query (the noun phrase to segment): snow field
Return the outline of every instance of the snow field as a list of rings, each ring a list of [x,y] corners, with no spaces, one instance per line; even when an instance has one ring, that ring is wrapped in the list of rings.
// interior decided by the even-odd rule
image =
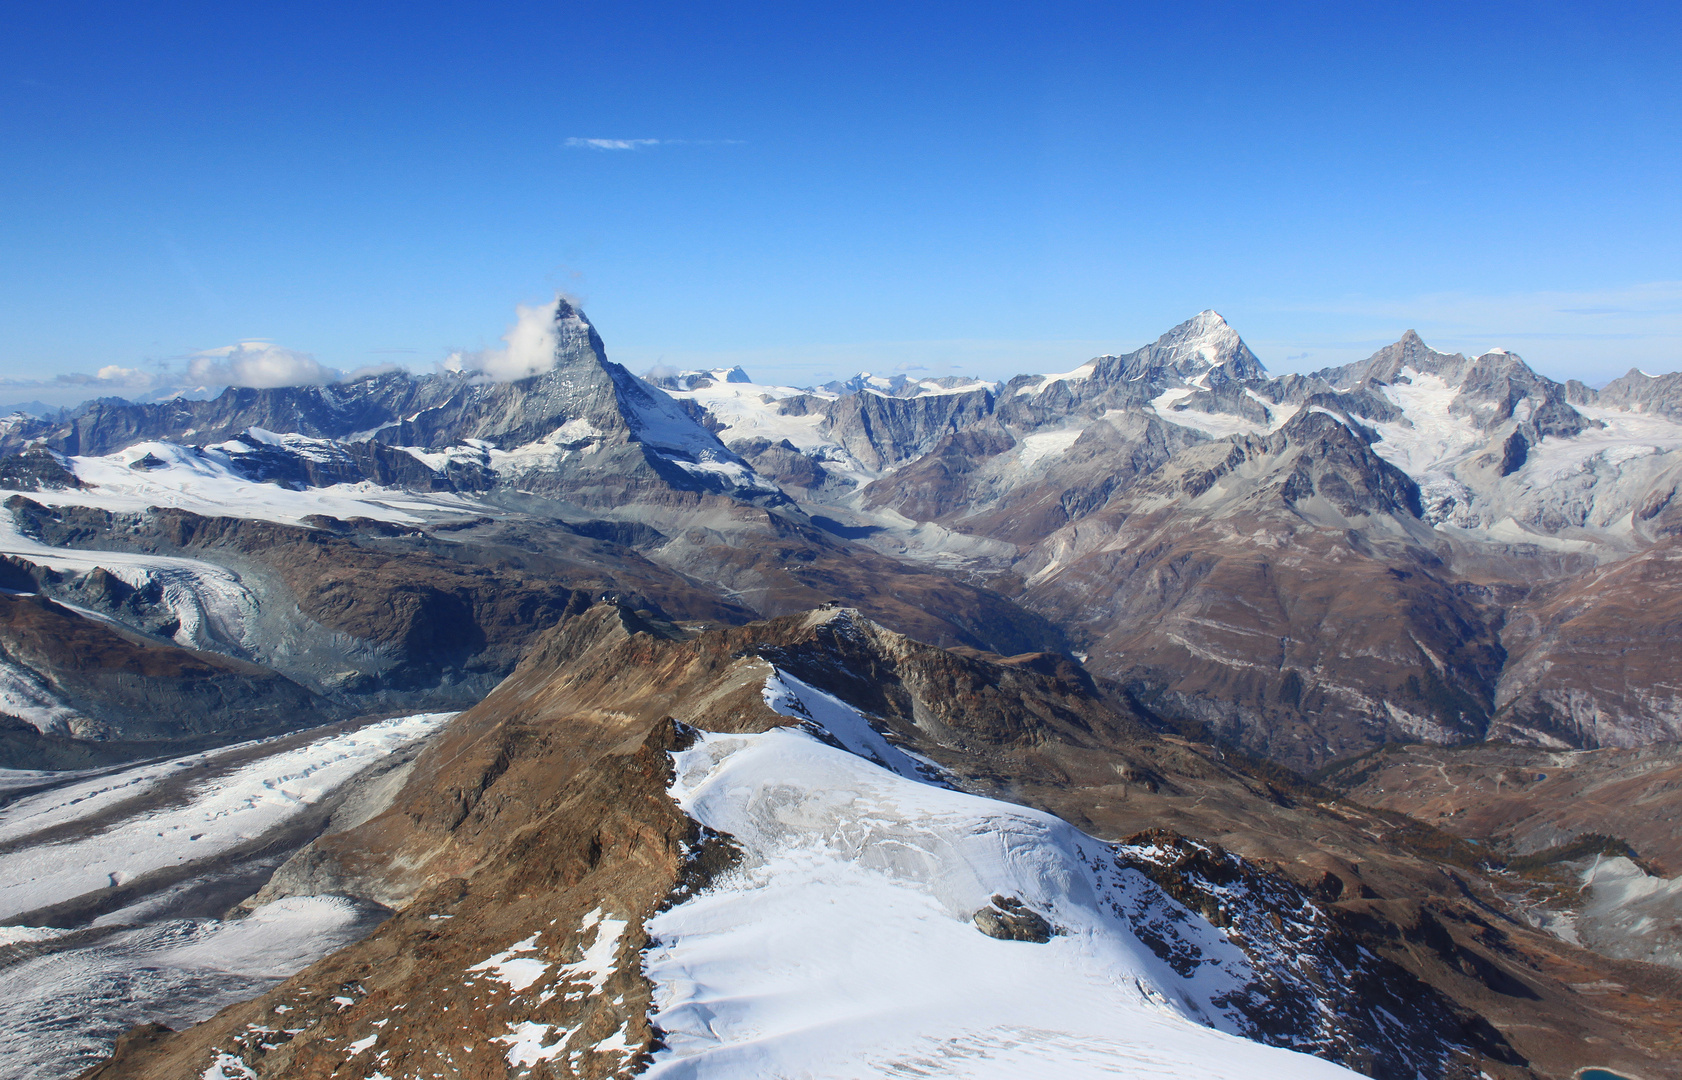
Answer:
[[[88,488],[23,492],[24,497],[47,505],[95,507],[115,512],[139,512],[155,506],[181,509],[209,516],[225,515],[296,524],[308,515],[323,514],[345,518],[358,516],[400,523],[419,523],[429,514],[478,510],[478,504],[451,493],[417,494],[367,483],[335,485],[298,491],[275,484],[248,480],[239,471],[238,458],[252,449],[239,441],[204,447],[190,447],[163,441],[148,441],[105,456],[69,458],[71,469]],[[247,434],[259,441],[304,455],[322,457],[336,444],[295,435],[277,435],[253,427]],[[153,468],[130,468],[149,455],[162,464]]]
[[[178,1029],[207,1018],[225,1006],[250,997],[364,933],[378,916],[359,904],[337,897],[296,897],[277,901],[238,921],[180,919],[119,931],[87,945],[22,960],[6,967],[6,993],[0,996],[0,1076],[41,1078],[72,1077],[106,1056],[115,1037],[138,1022],[157,1021]],[[59,930],[2,928],[0,944],[24,940],[45,941],[68,932]]]
[[[1460,392],[1459,387],[1450,385],[1439,375],[1422,373],[1405,366],[1398,374],[1398,379],[1406,377],[1409,383],[1397,381],[1383,387],[1381,392],[1404,412],[1405,421],[1374,423],[1382,439],[1373,447],[1373,451],[1419,482],[1434,473],[1451,471],[1452,464],[1482,447],[1487,437],[1469,418],[1451,415],[1449,408]]]
[[[876,473],[866,468],[823,431],[824,415],[814,412],[803,415],[783,415],[779,410],[784,399],[809,393],[797,388],[722,381],[712,386],[688,390],[666,391],[671,397],[691,399],[709,410],[725,427],[718,432],[719,440],[726,443],[755,438],[763,438],[773,443],[786,441],[798,450],[823,462],[825,469],[861,484],[875,478]]]
[[[212,856],[254,838],[317,801],[366,766],[443,725],[454,713],[430,713],[382,721],[351,732],[328,736],[245,765],[195,788],[186,804],[145,810],[72,840],[20,847],[0,855],[0,919],[133,880],[146,872]],[[0,834],[16,843],[45,828],[82,820],[130,794],[139,794],[174,772],[230,752],[232,748],[160,764],[147,764],[20,800],[0,811]]]
[[[1117,910],[1156,888],[1134,870],[1116,870],[1111,849],[1050,815],[924,783],[915,759],[896,760],[862,736],[869,722],[843,704],[779,672],[766,685],[766,699],[885,763],[879,764],[792,727],[746,736],[702,733],[691,749],[675,754],[674,798],[696,821],[732,836],[744,849],[741,865],[701,894],[650,919],[645,971],[655,984],[655,1020],[667,1038],[648,1075],[661,1078],[954,1076],[975,1077],[1195,1076],[1209,1080],[1297,1080],[1354,1075],[1329,1062],[1239,1039],[1235,1021],[1214,1001],[1250,981],[1248,961],[1217,930],[1188,913],[1207,961],[1183,979],[1137,939]],[[1017,897],[1060,929],[1048,944],[996,940],[980,933],[969,920],[995,894]]]
[[[0,711],[31,723],[42,732],[68,732],[74,723],[86,719],[83,715],[60,700],[36,673],[0,656]]]

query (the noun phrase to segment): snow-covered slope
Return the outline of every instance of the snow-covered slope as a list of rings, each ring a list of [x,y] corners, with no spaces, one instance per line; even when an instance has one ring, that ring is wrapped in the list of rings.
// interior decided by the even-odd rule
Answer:
[[[1389,416],[1356,416],[1379,435],[1373,450],[1418,482],[1429,522],[1456,528],[1462,536],[1505,543],[1524,542],[1560,550],[1599,551],[1609,556],[1639,548],[1651,539],[1642,535],[1642,510],[1673,491],[1682,476],[1682,421],[1632,405],[1565,404],[1565,387],[1533,374],[1514,354],[1496,351],[1474,359],[1430,353],[1425,368],[1378,369],[1367,384],[1395,409]],[[1497,365],[1513,370],[1494,394],[1477,382],[1480,370]]]
[[[90,551],[52,547],[21,534],[11,513],[0,509],[0,554],[16,556],[47,568],[81,574],[101,567],[133,588],[143,589],[155,583],[161,588],[162,602],[173,612],[180,625],[174,640],[185,647],[244,654],[251,650],[258,599],[235,572],[209,562],[172,556],[112,551]]]
[[[760,439],[774,445],[784,443],[853,485],[868,482],[876,473],[858,459],[830,434],[829,416],[820,409],[805,407],[805,403],[833,400],[836,395],[828,390],[813,391],[792,387],[752,383],[740,368],[728,373],[706,373],[725,378],[697,378],[703,373],[688,373],[668,382],[667,393],[677,399],[689,401],[706,410],[721,427],[715,433],[727,446]],[[790,400],[802,403],[799,407],[787,408]]]
[[[383,721],[346,733],[324,736],[287,751],[264,757],[153,806],[141,804],[111,821],[106,817],[130,799],[141,800],[171,776],[247,750],[244,745],[100,776],[20,799],[0,811],[0,917],[12,916],[134,880],[151,871],[210,858],[277,825],[312,804],[367,765],[436,730],[454,714],[436,712]],[[76,830],[78,822],[93,822],[86,830]]]
[[[113,926],[79,934],[70,945],[65,931],[0,926],[0,947],[17,941],[31,944],[5,968],[6,993],[0,996],[0,1076],[46,1080],[76,1076],[106,1058],[115,1039],[137,1023],[160,1023],[179,1030],[266,989],[329,952],[363,935],[385,915],[377,907],[340,897],[296,897],[273,904],[240,921],[181,917],[143,926]]]
[[[138,892],[122,907],[78,925],[0,927],[0,963],[5,964],[5,994],[0,996],[0,1077],[71,1077],[109,1054],[111,1041],[135,1023],[156,1022],[179,1028],[203,1020],[228,1004],[249,998],[366,932],[387,914],[377,906],[336,896],[300,896],[277,900],[236,921],[207,917],[187,898],[197,883],[213,883],[238,869],[220,866],[218,857],[282,825],[366,768],[435,731],[454,714],[406,716],[312,739],[241,744],[183,758],[82,775],[0,772],[0,790],[56,785],[0,808],[0,919],[114,885],[141,881],[148,872],[199,862],[198,878]],[[212,906],[218,913],[243,891]]]
[[[689,815],[741,845],[740,865],[705,892],[651,919],[646,971],[657,987],[655,1021],[666,1036],[650,1077],[864,1077],[928,1075],[1008,1078],[1143,1075],[1290,1079],[1355,1075],[1324,1061],[1246,1040],[1244,1017],[1232,1007],[1254,975],[1247,958],[1222,933],[1118,861],[1115,849],[1046,814],[923,782],[924,765],[884,742],[854,710],[785,674],[768,682],[765,698],[781,711],[807,719],[807,730],[781,728],[757,735],[699,734],[693,748],[675,754],[674,796]],[[1041,915],[1056,929],[1049,941],[1001,940],[980,932],[971,916],[1012,899]],[[1166,916],[1200,957],[1183,976],[1136,937],[1127,913]]]
[[[295,524],[312,515],[365,518],[410,524],[445,515],[483,512],[487,507],[471,498],[451,492],[417,492],[363,482],[301,489],[253,479],[241,465],[253,454],[253,443],[265,444],[302,457],[328,458],[339,445],[329,441],[250,429],[246,439],[202,447],[150,440],[108,455],[93,457],[71,456],[65,462],[83,486],[22,491],[0,491],[0,500],[18,493],[45,505],[90,506],[115,512],[136,512],[152,507],[177,508],[208,516],[226,515]]]

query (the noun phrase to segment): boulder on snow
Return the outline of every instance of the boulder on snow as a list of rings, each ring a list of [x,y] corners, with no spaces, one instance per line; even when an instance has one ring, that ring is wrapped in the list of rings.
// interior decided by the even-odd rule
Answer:
[[[1054,932],[1050,923],[1043,917],[1025,906],[1017,898],[994,895],[990,905],[979,910],[973,916],[973,922],[982,933],[998,939],[1047,943]]]

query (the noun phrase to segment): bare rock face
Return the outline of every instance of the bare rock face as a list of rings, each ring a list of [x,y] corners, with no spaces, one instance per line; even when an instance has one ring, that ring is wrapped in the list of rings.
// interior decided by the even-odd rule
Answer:
[[[1546,590],[1509,625],[1505,638],[1512,657],[1501,677],[1494,732],[1509,739],[1555,747],[1637,746],[1673,742],[1682,737],[1682,673],[1677,664],[1682,642],[1682,541],[1666,540],[1629,559],[1591,572],[1554,590]]]
[[[64,457],[39,445],[12,456],[0,459],[0,488],[19,491],[38,491],[44,488],[53,489],[80,488],[82,484],[72,471],[66,467]]]
[[[563,301],[555,307],[553,367],[512,383],[459,373],[377,376],[327,387],[228,391],[212,402],[96,403],[58,420],[9,419],[0,431],[0,475],[43,496],[76,479],[75,460],[154,438],[208,440],[180,452],[195,462],[224,461],[245,479],[299,489],[349,482],[473,499],[477,519],[419,530],[312,519],[320,538],[255,526],[176,529],[166,514],[62,515],[48,542],[223,558],[298,606],[298,619],[229,654],[270,664],[313,689],[467,701],[506,674],[533,633],[583,602],[610,594],[658,617],[738,622],[839,600],[927,641],[1005,653],[1072,648],[1161,711],[1303,768],[1403,737],[1454,743],[1495,736],[1597,746],[1671,737],[1675,695],[1663,663],[1672,583],[1657,552],[1682,533],[1682,425],[1672,407],[1677,377],[1634,373],[1598,392],[1554,382],[1500,349],[1475,357],[1435,352],[1413,331],[1359,363],[1273,380],[1231,325],[1205,310],[1136,351],[1006,383],[865,376],[817,390],[753,394],[745,371],[692,372],[645,382],[613,363],[585,314]],[[148,632],[168,630],[164,609],[88,578],[55,594]],[[128,462],[141,471],[171,467],[156,456]],[[737,409],[735,428],[702,406]]]
[[[1418,488],[1337,417],[1305,411],[1272,436],[1206,443],[1178,455],[1088,517],[1048,537],[1025,568],[1027,604],[1081,633],[1095,670],[1122,681],[1160,709],[1200,722],[1254,751],[1302,767],[1357,753],[1394,737],[1456,742],[1483,737],[1493,708],[1493,690],[1504,657],[1491,638],[1499,616],[1452,582],[1419,518]]]
[[[467,544],[375,522],[350,523],[325,518],[308,527],[160,509],[126,517],[88,508],[49,508],[18,498],[9,507],[25,532],[47,543],[70,548],[102,546],[238,566],[270,596],[264,607],[308,620],[297,630],[258,611],[253,631],[240,641],[211,643],[232,656],[273,666],[315,684],[320,692],[352,691],[351,696],[420,693],[424,701],[471,703],[512,670],[532,637],[587,607],[604,591],[634,605],[677,617],[741,621],[747,613],[717,602],[688,582],[637,559],[619,558],[616,573],[572,559],[502,551],[492,544]],[[43,587],[71,602],[88,603],[140,627],[169,617],[169,611],[141,604],[145,595],[99,571],[80,579],[50,582]],[[553,545],[568,554],[617,549],[614,543],[564,534]]]
[[[314,386],[265,389],[229,388],[215,399],[199,401],[180,399],[157,404],[133,404],[116,399],[103,399],[87,404],[70,421],[38,421],[7,431],[0,449],[10,454],[35,441],[67,455],[103,455],[146,440],[180,438],[188,431],[207,444],[236,438],[251,427],[321,439],[338,439],[357,432],[370,432],[413,412],[441,406],[466,381],[462,376],[442,375],[433,380],[415,380],[402,373],[390,373],[331,388]]]
[[[600,336],[580,311],[563,300],[558,303],[553,325],[555,358],[551,370],[512,382],[495,382],[456,371],[417,377],[397,372],[334,385],[264,389],[230,388],[213,400],[137,405],[115,400],[95,402],[69,422],[37,421],[15,425],[0,435],[0,453],[13,454],[32,446],[70,455],[105,455],[147,440],[193,438],[201,445],[246,441],[254,480],[316,485],[365,480],[429,490],[485,490],[498,483],[484,449],[532,448],[499,481],[522,490],[564,496],[583,506],[618,506],[631,499],[685,492],[723,492],[775,502],[785,501],[771,485],[755,484],[747,467],[669,396],[608,360]],[[413,455],[389,447],[462,448],[438,470],[423,466]],[[316,441],[303,454],[285,444],[252,439],[253,429]]]
[[[1015,898],[994,895],[989,906],[976,911],[972,918],[977,930],[996,939],[1041,943],[1049,942],[1054,932],[1052,926],[1044,917],[1028,908]]]
[[[945,436],[977,423],[993,413],[995,402],[992,388],[967,392],[909,397],[895,397],[863,390],[819,405],[827,417],[827,430],[835,441],[871,469],[878,470],[921,457]]]
[[[923,457],[870,484],[862,494],[867,506],[892,510],[916,520],[930,520],[965,533],[1003,540],[1028,550],[1056,530],[1097,510],[1116,494],[1167,462],[1175,453],[1206,441],[1194,432],[1168,424],[1154,415],[1130,412],[1106,416],[1070,435],[1014,431],[1002,424],[977,426],[946,437]],[[1066,439],[1069,447],[1059,454],[1033,458],[1034,438]]]

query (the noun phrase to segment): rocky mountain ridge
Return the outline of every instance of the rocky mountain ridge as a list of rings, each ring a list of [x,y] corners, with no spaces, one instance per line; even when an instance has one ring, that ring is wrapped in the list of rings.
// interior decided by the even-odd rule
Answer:
[[[1153,1068],[1215,1076],[1348,1067],[1370,1076],[1527,1080],[1598,1064],[1655,1076],[1675,1057],[1679,993],[1668,972],[1561,939],[1513,889],[1543,886],[1490,858],[1497,838],[1405,816],[1461,795],[1428,794],[1403,807],[1336,765],[1398,743],[1531,752],[1674,742],[1682,726],[1674,668],[1682,444],[1662,379],[1592,392],[1542,378],[1511,354],[1441,355],[1411,333],[1361,364],[1275,379],[1219,315],[1205,311],[1140,350],[1005,383],[869,378],[821,388],[759,387],[738,369],[633,379],[578,311],[559,304],[552,369],[508,383],[456,372],[141,407],[108,402],[65,419],[6,423],[0,580],[13,630],[0,633],[0,743],[18,764],[107,764],[371,712],[468,706],[335,828],[317,821],[236,915],[339,897],[396,913],[369,936],[183,1034],[133,1031],[98,1076],[739,1075],[744,1053],[826,1074],[870,1051],[919,1061],[927,1046],[890,1030],[909,1010],[956,1047],[1009,1030],[1056,1030],[1067,1061],[1149,1051]],[[766,1000],[825,1007],[813,974],[855,980],[869,1031],[839,1026],[814,1042],[808,1013],[760,1011]],[[963,975],[909,1002],[881,996],[893,964]],[[1570,843],[1600,825],[1581,815],[1546,819]],[[770,996],[741,949],[781,964]],[[1321,767],[1355,799],[1292,773]],[[1502,804],[1490,821],[1546,817]],[[37,910],[93,911],[86,896]]]
[[[1669,597],[1668,556],[1682,531],[1682,423],[1671,418],[1674,380],[1633,374],[1597,392],[1552,381],[1499,349],[1475,358],[1434,352],[1413,332],[1358,364],[1275,379],[1219,314],[1206,310],[1133,353],[1099,357],[1069,372],[986,381],[869,376],[819,389],[757,386],[739,368],[639,380],[607,359],[599,334],[573,306],[558,304],[552,370],[507,384],[455,371],[277,391],[228,391],[213,400],[130,407],[107,402],[69,421],[8,424],[0,473],[32,500],[111,509],[111,540],[77,539],[84,546],[133,546],[116,524],[161,503],[209,517],[229,513],[225,491],[272,492],[273,506],[232,510],[309,529],[308,498],[340,522],[366,515],[456,554],[494,548],[499,561],[562,557],[567,580],[618,592],[636,578],[638,601],[671,618],[704,606],[669,599],[691,589],[737,619],[840,598],[931,639],[1004,649],[1057,642],[1183,718],[1215,724],[1249,749],[1307,768],[1399,738],[1459,741],[1500,736],[1560,745],[1623,745],[1682,733],[1682,699],[1663,673],[1670,625],[1664,601],[1633,618],[1621,591],[1635,579]],[[1622,680],[1589,680],[1558,651],[1572,629],[1614,624]],[[979,610],[1017,632],[977,636]],[[570,531],[566,543],[537,539],[545,528]],[[916,588],[881,588],[882,572]]]
[[[958,798],[944,784],[984,791],[994,778],[1083,809],[1083,827],[1099,835],[1138,817],[1219,820],[1240,846],[1271,848],[1268,865],[1158,830],[1094,845],[1095,871],[1129,880],[1106,924],[1138,943],[1166,1009],[1190,1008],[1221,964],[1254,980],[1197,1008],[1230,1009],[1248,1039],[1310,1052],[1376,1077],[1556,1076],[1589,1061],[1647,1069],[1663,1054],[1660,1017],[1636,1022],[1568,987],[1614,974],[1603,962],[1494,914],[1479,882],[1363,837],[1375,824],[1354,806],[1298,804],[1209,747],[1157,734],[1153,718],[1107,695],[1067,659],[1043,654],[1004,661],[929,648],[838,608],[698,635],[603,604],[545,636],[508,681],[425,750],[385,812],[313,843],[274,878],[262,901],[325,888],[398,906],[400,912],[366,939],[181,1035],[138,1030],[94,1077],[174,1077],[214,1067],[251,1076],[487,1075],[729,1075],[733,999],[703,1002],[713,1019],[699,1044],[663,978],[686,914],[752,900],[729,891],[763,854],[746,821],[723,833],[705,827],[699,803],[673,801],[703,774],[748,748],[790,747],[884,783],[896,768],[932,772],[928,798]],[[1010,883],[984,878],[974,888],[1012,890],[1005,902],[1071,919],[1032,872]],[[905,868],[886,861],[895,845],[861,838],[852,851],[896,880],[927,881],[932,855]],[[920,933],[985,943],[963,908]],[[1222,1077],[1244,1053],[1225,1043],[1224,1055],[1172,1059]],[[816,815],[828,796],[818,780],[799,785],[801,812]],[[687,969],[677,1001],[725,975]],[[745,814],[758,804],[739,782],[716,790]],[[826,1052],[807,1026],[792,1044],[808,1063]],[[778,999],[794,1007],[818,989],[790,982]],[[844,909],[829,919],[829,936],[852,933]],[[1002,942],[1008,949],[1059,949],[1055,933],[1046,943]],[[758,1026],[757,1053],[786,1045]],[[708,954],[728,966],[727,938],[715,938]],[[1621,1044],[1613,1054],[1593,1042],[1616,1029]],[[892,915],[870,908],[877,940]],[[1347,857],[1325,861],[1328,833]],[[884,806],[873,828],[895,836]],[[780,820],[798,823],[783,791]],[[875,1023],[871,1047],[893,1037]]]
[[[1552,596],[1595,565],[1664,566],[1682,523],[1672,508],[1682,477],[1682,428],[1666,412],[1680,383],[1635,373],[1597,393],[1543,377],[1500,349],[1475,357],[1434,352],[1412,331],[1363,362],[1272,379],[1224,319],[1205,311],[1134,354],[1099,358],[1061,375],[1017,377],[966,413],[906,397],[902,418],[875,409],[870,425],[846,422],[882,399],[863,390],[825,403],[824,420],[774,440],[738,437],[805,408],[792,393],[735,383],[727,394],[681,393],[711,411],[721,437],[810,508],[822,507],[884,551],[986,574],[1028,607],[1063,625],[1099,668],[1137,681],[1141,694],[1223,728],[1255,750],[1308,766],[1400,737],[1455,741],[1501,736],[1561,745],[1614,745],[1673,738],[1682,730],[1682,702],[1660,671],[1672,628],[1663,606],[1626,624],[1620,673],[1589,690],[1529,627],[1551,623]],[[1573,619],[1614,610],[1617,574],[1604,569],[1574,595]],[[1266,733],[1268,713],[1314,718],[1293,734]],[[1328,618],[1327,594],[1372,612]],[[1244,571],[1199,585],[1213,565],[1244,565]],[[1400,650],[1379,643],[1394,627],[1410,627]],[[894,465],[891,459],[928,443],[928,432],[945,432],[927,450]],[[1369,662],[1393,655],[1395,682]],[[1450,657],[1478,655],[1469,670]]]

